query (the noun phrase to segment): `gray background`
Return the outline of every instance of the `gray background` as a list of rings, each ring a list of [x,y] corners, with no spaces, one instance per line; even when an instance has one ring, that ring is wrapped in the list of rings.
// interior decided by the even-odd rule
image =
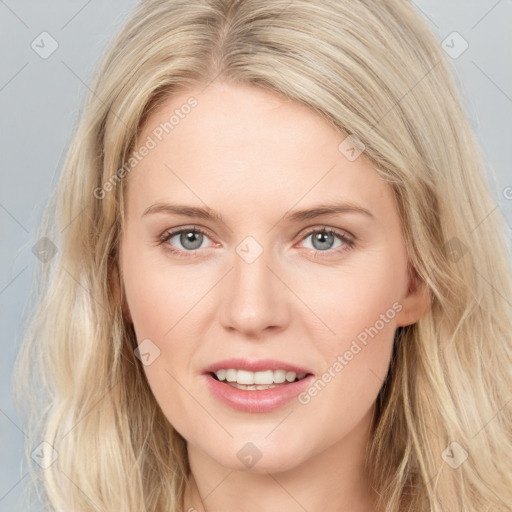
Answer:
[[[136,0],[73,0],[0,0],[0,43],[2,62],[0,73],[0,137],[1,151],[0,224],[2,233],[0,276],[1,357],[0,362],[0,511],[22,511],[22,489],[26,479],[26,465],[21,463],[24,432],[11,399],[10,385],[13,364],[24,325],[24,307],[27,299],[35,257],[31,250],[36,241],[36,227],[49,192],[54,186],[93,71],[109,41]],[[415,0],[415,4],[438,36],[440,42],[456,30],[468,43],[470,47],[457,58],[451,58],[459,87],[463,93],[468,117],[496,176],[493,192],[498,206],[505,214],[510,229],[512,225],[512,188],[512,135],[512,0]],[[56,51],[45,60],[30,46],[43,31],[49,32],[59,45]],[[455,50],[461,47],[455,42]]]

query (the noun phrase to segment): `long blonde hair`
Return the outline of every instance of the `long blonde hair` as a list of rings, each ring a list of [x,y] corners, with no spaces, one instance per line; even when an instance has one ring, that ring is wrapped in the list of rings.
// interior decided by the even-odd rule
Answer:
[[[35,278],[35,298],[29,325],[15,365],[15,392],[28,423],[27,457],[35,489],[48,506],[56,510],[146,512],[182,510],[184,488],[189,472],[185,440],[171,427],[154,399],[134,350],[137,344],[132,325],[124,318],[122,300],[112,291],[118,279],[118,249],[124,226],[125,166],[148,115],[172,94],[216,79],[257,85],[309,106],[340,132],[340,143],[348,133],[362,141],[376,171],[393,189],[401,217],[411,267],[427,285],[432,305],[418,323],[397,330],[391,366],[379,396],[373,435],[368,448],[368,468],[383,511],[451,511],[480,512],[501,510],[512,503],[512,409],[509,404],[512,386],[512,284],[505,225],[490,192],[490,171],[467,121],[446,55],[418,12],[406,0],[147,0],[140,3],[113,42],[95,76],[56,189],[41,224],[40,235],[56,254],[39,268]],[[44,440],[46,463],[34,464],[31,451]]]

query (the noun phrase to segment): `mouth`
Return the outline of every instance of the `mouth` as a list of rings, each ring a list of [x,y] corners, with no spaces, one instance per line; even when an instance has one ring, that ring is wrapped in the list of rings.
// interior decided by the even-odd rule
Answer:
[[[221,361],[204,369],[203,374],[208,389],[217,400],[235,410],[245,412],[268,412],[281,407],[292,401],[314,381],[314,376],[312,372],[306,369],[280,361],[268,360],[252,362],[241,359],[230,359],[232,360]]]

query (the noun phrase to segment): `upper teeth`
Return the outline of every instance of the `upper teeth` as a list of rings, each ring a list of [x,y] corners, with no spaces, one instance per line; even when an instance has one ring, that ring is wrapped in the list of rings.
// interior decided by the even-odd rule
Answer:
[[[286,381],[291,382],[295,381],[296,378],[301,379],[305,377],[306,373],[296,374],[296,372],[281,370],[270,370],[254,372],[244,370],[230,369],[222,369],[215,372],[215,374],[220,381],[226,380],[229,382],[236,382],[239,384],[245,384],[249,385],[256,384],[265,384],[269,385],[275,383],[275,384],[284,383]]]

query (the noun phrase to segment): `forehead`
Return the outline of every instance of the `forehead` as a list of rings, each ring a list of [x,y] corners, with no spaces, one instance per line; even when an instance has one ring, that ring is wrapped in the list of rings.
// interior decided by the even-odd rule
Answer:
[[[340,147],[346,136],[333,128],[313,110],[300,103],[255,86],[214,82],[205,89],[197,88],[169,97],[163,105],[148,118],[141,132],[135,150],[151,140],[151,148],[129,176],[128,199],[139,211],[149,205],[151,201],[178,198],[184,201],[206,203],[217,210],[231,206],[261,208],[279,205],[280,209],[289,208],[298,203],[303,207],[312,202],[346,201],[370,204],[379,201],[383,207],[390,207],[391,192],[376,172],[372,164],[363,154],[355,160],[350,161]]]

